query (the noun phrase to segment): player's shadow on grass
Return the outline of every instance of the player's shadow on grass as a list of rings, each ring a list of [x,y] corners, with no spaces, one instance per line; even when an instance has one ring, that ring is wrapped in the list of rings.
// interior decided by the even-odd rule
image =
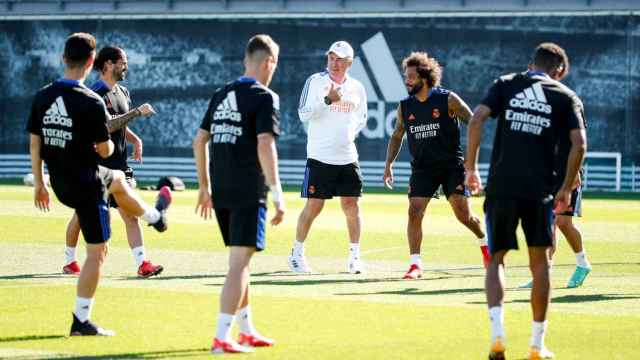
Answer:
[[[26,274],[10,275],[0,276],[0,280],[14,280],[35,279],[59,278],[67,278],[72,279],[76,277],[60,273],[42,273],[40,274]]]
[[[417,295],[422,296],[453,295],[458,294],[467,294],[484,293],[484,289],[482,288],[449,289],[431,290],[421,290],[417,288],[407,288],[402,290],[388,291],[372,292],[350,293],[338,293],[334,295],[348,296],[377,295],[409,295],[413,296]]]
[[[354,284],[373,283],[396,282],[403,281],[403,280],[395,277],[391,278],[357,278],[355,277],[347,279],[310,279],[303,277],[305,275],[297,275],[298,280],[290,279],[292,280],[263,280],[251,281],[251,285],[287,286],[323,285],[328,284]],[[313,276],[317,276],[315,273]]]
[[[158,281],[181,280],[192,280],[203,279],[224,278],[227,274],[203,274],[185,275],[181,275],[167,276],[160,274],[161,275],[154,276],[144,279],[146,281]],[[116,279],[120,280],[142,280],[142,278],[135,276],[123,276]]]
[[[46,340],[63,338],[66,336],[64,335],[25,335],[27,336],[5,337],[0,337],[0,343],[7,342],[29,341],[40,340]]]
[[[86,356],[65,356],[64,359],[82,360],[89,359],[158,359],[171,358],[188,357],[208,355],[210,349],[206,348],[196,348],[194,349],[162,350],[158,351],[113,354]]]
[[[551,303],[576,303],[595,302],[608,301],[619,300],[640,299],[640,294],[632,294],[628,295],[620,294],[590,294],[586,295],[567,295],[555,297],[551,299]],[[505,301],[505,303],[529,303],[531,299],[515,299],[513,300]],[[472,302],[468,302],[468,304],[486,304],[486,301],[474,301]]]

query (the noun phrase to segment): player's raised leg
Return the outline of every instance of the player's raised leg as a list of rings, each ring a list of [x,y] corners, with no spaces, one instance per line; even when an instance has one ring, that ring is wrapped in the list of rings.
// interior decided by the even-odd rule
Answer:
[[[466,196],[454,193],[447,198],[458,221],[467,227],[476,237],[478,241],[483,258],[483,263],[485,268],[487,267],[490,259],[490,257],[485,234],[482,228],[480,219],[470,210],[469,201]]]

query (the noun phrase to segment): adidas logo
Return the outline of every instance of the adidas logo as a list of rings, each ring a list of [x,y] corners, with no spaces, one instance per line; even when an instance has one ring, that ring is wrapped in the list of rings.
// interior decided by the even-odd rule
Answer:
[[[552,113],[552,108],[548,103],[540,82],[536,82],[531,86],[518,93],[509,101],[509,105],[514,108],[518,108],[532,110],[548,114]]]
[[[57,125],[68,127],[72,127],[72,119],[70,118],[64,103],[62,96],[56,97],[56,99],[45,113],[45,115],[42,120],[44,125],[52,124]]]
[[[370,106],[368,110],[368,123],[360,134],[369,139],[381,139],[391,135],[394,128],[393,124],[396,117],[396,104],[408,96],[407,90],[398,66],[393,56],[382,32],[379,32],[361,44],[363,58],[355,57],[350,71],[350,75],[361,82],[366,92],[368,102]],[[372,77],[378,87],[376,89]],[[392,107],[387,110],[388,104]]]
[[[222,102],[218,106],[215,111],[213,116],[213,120],[230,120],[236,122],[241,122],[241,114],[238,110],[235,91],[230,91]]]

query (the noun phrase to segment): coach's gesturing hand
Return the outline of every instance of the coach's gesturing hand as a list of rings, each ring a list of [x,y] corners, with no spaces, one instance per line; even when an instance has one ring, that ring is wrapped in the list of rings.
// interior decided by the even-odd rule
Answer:
[[[198,194],[198,200],[195,211],[197,215],[199,211],[199,216],[206,220],[211,219],[212,217],[213,203],[211,198],[211,194],[209,189],[204,187],[200,187]]]

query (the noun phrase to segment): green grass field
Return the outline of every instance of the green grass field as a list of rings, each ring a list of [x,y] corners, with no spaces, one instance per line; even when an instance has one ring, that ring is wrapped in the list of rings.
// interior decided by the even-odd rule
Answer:
[[[308,259],[316,274],[299,276],[287,272],[286,258],[293,240],[296,220],[303,203],[295,193],[287,193],[288,214],[283,225],[268,229],[267,251],[254,258],[252,282],[253,315],[258,329],[279,341],[273,349],[260,349],[249,357],[259,359],[485,359],[489,344],[489,325],[484,296],[481,257],[473,236],[455,220],[445,199],[431,202],[424,224],[423,260],[427,271],[420,281],[401,280],[408,260],[405,232],[407,198],[402,194],[365,194],[362,201],[364,219],[362,247],[367,273],[353,276],[346,273],[347,248],[346,227],[337,201],[329,202],[314,225],[306,248]],[[219,294],[226,269],[226,252],[214,221],[204,221],[194,216],[195,191],[177,193],[171,209],[170,230],[164,235],[145,229],[147,251],[151,259],[166,266],[162,276],[141,281],[135,277],[133,258],[128,248],[120,218],[112,211],[113,236],[103,280],[97,294],[92,318],[102,326],[116,330],[115,338],[67,338],[75,296],[75,278],[59,274],[64,260],[64,231],[71,211],[55,201],[51,213],[41,215],[32,205],[32,188],[0,184],[0,359],[64,358],[209,358],[208,349],[214,330]],[[584,218],[578,220],[594,270],[581,289],[564,289],[576,261],[566,242],[561,238],[553,272],[553,289],[547,343],[558,359],[637,359],[640,345],[640,200],[588,199],[584,201]],[[529,279],[525,250],[508,255],[506,311],[507,353],[510,359],[526,358],[530,328],[529,291],[517,289],[517,285]],[[472,207],[479,214],[482,199],[473,198]],[[151,202],[155,193],[141,192]]]

